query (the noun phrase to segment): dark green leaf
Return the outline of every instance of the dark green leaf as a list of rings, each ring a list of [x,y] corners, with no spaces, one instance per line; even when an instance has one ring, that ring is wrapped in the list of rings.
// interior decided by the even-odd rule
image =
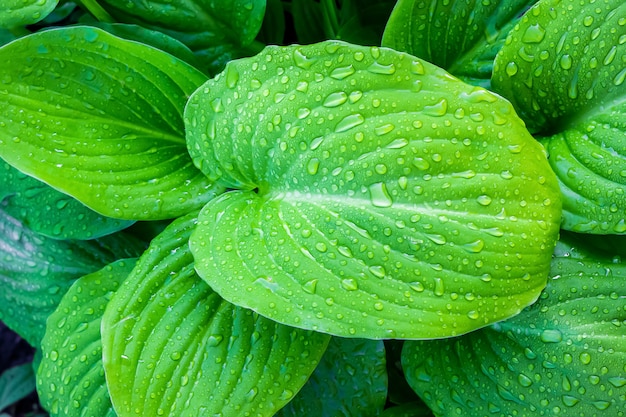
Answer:
[[[339,27],[335,38],[349,42],[364,45],[381,45],[384,29],[388,19],[397,0],[387,0],[383,1],[377,0],[349,0],[342,2]]]
[[[257,40],[266,44],[284,44],[286,26],[285,17],[285,11],[282,0],[268,0],[267,3],[262,26],[258,35]]]
[[[141,252],[141,247],[136,245],[135,241],[120,233],[91,241],[63,241],[50,239],[37,234],[26,228],[17,220],[0,209],[0,295],[0,319],[33,346],[38,346],[44,335],[46,319],[52,313],[67,290],[77,278],[97,270],[121,257],[136,256]]]
[[[35,378],[31,362],[15,366],[3,371],[0,375],[0,411],[1,411],[18,401],[26,397],[35,390]]]
[[[42,342],[43,358],[37,373],[37,388],[42,405],[50,412],[51,416],[76,417],[96,416],[101,417],[115,417],[106,384],[102,362],[102,348],[100,326],[103,313],[112,295],[134,267],[136,258],[117,261],[94,273],[81,277],[72,285],[48,320],[46,332]]]
[[[476,1],[467,2],[447,1],[399,0],[396,5],[386,26],[382,44],[389,47],[415,55],[441,67],[467,82],[486,87],[490,86],[494,58],[502,46],[508,33],[517,23],[521,14],[538,0]]]
[[[306,416],[361,417],[377,416],[381,413],[386,401],[387,393],[387,379],[385,359],[385,350],[383,342],[363,339],[332,338],[320,363],[302,389],[291,402],[277,413],[276,417]]]
[[[188,146],[195,164],[211,178],[239,191],[228,192],[208,203],[200,214],[198,226],[190,241],[198,272],[214,290],[229,301],[286,324],[348,337],[385,338],[436,338],[464,333],[517,313],[536,299],[545,284],[561,214],[558,187],[540,145],[530,136],[508,102],[480,88],[464,84],[442,70],[409,55],[384,48],[368,48],[335,41],[305,46],[269,47],[259,56],[230,62],[225,71],[199,89],[189,100],[185,113]]]
[[[76,200],[21,172],[0,160],[0,205],[7,214],[24,223],[25,226],[38,233],[54,239],[92,239],[118,231],[130,226],[133,222],[105,217],[91,210]]]
[[[110,217],[134,220],[172,218],[199,207],[222,190],[206,180],[193,165],[186,151],[182,113],[188,96],[206,77],[188,65],[166,53],[138,43],[120,39],[94,27],[72,27],[45,31],[22,38],[0,48],[0,58],[5,62],[0,71],[0,156],[18,169],[74,197],[93,210]]]
[[[58,3],[58,0],[2,0],[0,7],[0,28],[6,29],[19,26],[24,26],[35,23],[45,18],[48,14],[52,12]]]
[[[195,217],[189,216],[176,220],[154,240],[150,248],[140,259],[136,267],[111,300],[102,321],[103,356],[108,386],[115,409],[120,416],[134,415],[138,409],[140,415],[212,415],[230,416],[259,415],[271,416],[287,403],[304,384],[320,360],[330,339],[327,335],[290,328],[271,321],[224,301],[196,275],[192,256],[188,247],[188,238],[196,223]]]
[[[459,338],[424,342],[406,342],[403,354],[403,363],[408,381],[439,417],[466,415],[477,417],[505,416],[534,417],[549,410],[550,415],[579,416],[618,416],[626,413],[626,292],[624,286],[626,275],[626,265],[557,256],[553,261],[550,280],[539,301],[515,317]]]
[[[430,409],[426,407],[423,403],[419,402],[415,402],[413,403],[408,403],[397,406],[394,406],[387,409],[379,416],[381,417],[432,417],[433,415]]]
[[[324,26],[322,25],[323,19],[323,9],[320,3],[313,0],[300,0],[291,3],[290,13],[292,14],[294,27],[296,34],[297,43],[302,44],[309,44],[322,41],[333,37],[333,34],[326,33]]]

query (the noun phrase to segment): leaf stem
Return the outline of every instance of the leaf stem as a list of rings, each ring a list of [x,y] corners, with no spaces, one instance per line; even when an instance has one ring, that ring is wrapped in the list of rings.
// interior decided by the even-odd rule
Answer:
[[[98,4],[97,0],[81,0],[82,5],[98,20],[102,22],[111,23],[115,23],[115,19],[99,4]]]

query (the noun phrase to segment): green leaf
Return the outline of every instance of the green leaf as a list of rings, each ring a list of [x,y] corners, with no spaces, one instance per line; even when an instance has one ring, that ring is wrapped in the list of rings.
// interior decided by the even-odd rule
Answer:
[[[119,22],[136,24],[165,33],[181,41],[194,50],[227,43],[243,46],[252,42],[261,28],[266,6],[266,0],[191,0],[173,3],[166,3],[156,0],[135,1],[119,0],[101,0],[100,4]]]
[[[111,300],[102,321],[103,358],[107,381],[115,409],[120,416],[143,415],[220,415],[224,416],[261,415],[270,416],[287,403],[304,384],[321,358],[330,338],[326,335],[290,328],[271,321],[224,301],[195,273],[193,259],[188,247],[188,238],[197,221],[191,215],[176,220],[154,240],[148,251],[141,257],[136,267]]]
[[[0,9],[0,28],[10,29],[14,27],[30,25],[43,19],[54,10],[59,0],[3,0]]]
[[[194,162],[209,177],[235,189],[209,202],[201,211],[198,226],[190,241],[199,275],[224,298],[281,323],[347,337],[382,338],[434,338],[461,334],[513,315],[535,300],[545,284],[560,219],[561,207],[557,185],[540,145],[530,136],[508,102],[480,88],[464,84],[442,70],[409,55],[384,48],[370,48],[334,41],[308,46],[269,47],[259,56],[230,62],[223,73],[209,81],[190,98],[185,111],[188,146]]]
[[[493,67],[493,61],[497,53],[504,43],[508,33],[517,23],[521,14],[538,0],[481,1],[463,2],[438,1],[398,0],[389,19],[383,36],[382,45],[412,54],[444,68],[454,75],[470,83],[489,88]]]
[[[286,24],[285,21],[285,8],[282,0],[267,0],[266,8],[262,25],[257,36],[257,40],[266,44],[283,44],[285,39]]]
[[[535,416],[547,410],[569,416],[615,416],[623,414],[626,395],[626,341],[623,334],[626,323],[626,295],[623,284],[626,277],[626,265],[588,259],[557,257],[553,261],[550,280],[539,301],[515,317],[459,338],[436,341],[404,343],[403,362],[409,383],[439,417],[466,415],[477,417],[498,415]]]
[[[320,3],[313,0],[299,0],[301,1],[292,2],[289,9],[293,19],[293,24],[296,35],[297,43],[302,44],[309,44],[322,41],[334,37],[332,33],[327,33],[323,24],[323,7]]]
[[[92,211],[76,200],[21,172],[0,160],[0,201],[4,198],[0,205],[7,214],[24,223],[25,226],[38,233],[54,239],[92,239],[116,232],[130,226],[133,222],[109,218]]]
[[[384,29],[390,15],[396,3],[396,0],[375,1],[373,0],[347,0],[342,2],[340,17],[339,27],[337,31],[336,38],[352,43],[364,45],[381,45]]]
[[[121,257],[137,256],[143,250],[135,241],[120,233],[102,238],[88,241],[64,241],[51,239],[37,234],[25,227],[19,221],[0,209],[0,296],[0,319],[33,346],[39,346],[44,335],[46,320],[56,307],[67,290],[77,278],[100,269],[105,265]]]
[[[0,411],[19,401],[27,396],[35,390],[35,377],[31,363],[27,363],[4,370],[0,375]]]
[[[388,408],[379,416],[381,417],[432,417],[433,415],[429,408],[425,406],[420,402],[413,403],[408,403]]]
[[[74,417],[85,416],[115,417],[106,384],[102,362],[102,345],[100,331],[100,326],[103,313],[112,295],[134,267],[136,259],[126,259],[117,261],[94,273],[81,277],[72,285],[48,320],[46,333],[42,341],[42,361],[37,372],[37,385],[39,397],[43,406],[54,416]]]
[[[0,157],[20,170],[72,196],[90,208],[109,217],[134,220],[153,220],[175,217],[200,207],[222,190],[206,180],[193,165],[185,149],[182,114],[188,95],[207,78],[188,65],[166,53],[135,42],[124,40],[93,27],[73,27],[45,31],[22,38],[0,48],[0,58],[5,62],[0,71]]]
[[[387,379],[385,357],[385,348],[383,342],[363,339],[332,338],[320,363],[302,389],[291,402],[277,413],[275,417],[304,416],[333,416],[362,417],[378,416],[382,411],[386,401],[387,393]]]
[[[626,149],[623,138],[626,133],[626,18],[626,3],[619,0],[610,0],[598,5],[589,2],[582,5],[572,0],[558,2],[545,0],[540,2],[528,12],[507,40],[507,44],[497,56],[493,82],[498,92],[510,99],[530,127],[537,132],[548,152],[551,166],[557,175],[563,196],[564,213],[562,227],[567,230],[597,234],[626,233]]]

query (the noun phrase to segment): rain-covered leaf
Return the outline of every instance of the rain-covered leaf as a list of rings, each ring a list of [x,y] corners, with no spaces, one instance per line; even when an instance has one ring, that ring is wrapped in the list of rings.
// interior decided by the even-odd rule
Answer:
[[[100,237],[123,229],[131,225],[132,221],[114,219],[103,216],[91,210],[73,198],[54,189],[42,182],[21,172],[0,160],[0,206],[9,215],[23,222],[25,226],[38,233],[56,239],[90,239]]]
[[[612,417],[626,414],[626,293],[624,285],[626,278],[626,265],[586,258],[556,257],[553,261],[550,280],[539,301],[515,317],[459,338],[426,342],[410,341],[405,343],[403,362],[408,381],[439,417],[470,415],[474,417],[508,416],[533,417],[549,411],[550,415]]]
[[[135,42],[124,40],[93,27],[73,27],[44,31],[20,39],[0,48],[0,58],[4,63],[0,71],[0,157],[20,170],[72,196],[97,212],[115,218],[135,220],[145,219],[152,220],[175,217],[200,207],[221,190],[206,179],[194,166],[186,151],[182,114],[188,95],[207,78],[185,63],[161,51]]]
[[[321,359],[329,340],[328,335],[291,328],[266,319],[249,310],[234,306],[221,298],[195,273],[193,259],[188,246],[189,236],[196,224],[196,218],[189,216],[176,220],[154,240],[150,248],[140,259],[136,267],[111,300],[102,321],[103,360],[112,401],[119,416],[197,415],[235,417],[248,415],[271,416],[288,402],[303,385]]]
[[[2,0],[0,7],[0,28],[8,29],[19,26],[26,26],[37,22],[43,19],[54,10],[59,1],[57,0]]]
[[[48,319],[46,332],[41,345],[43,357],[37,373],[37,387],[40,400],[51,416],[76,417],[96,416],[101,417],[117,417],[112,407],[105,379],[102,361],[102,348],[100,326],[103,313],[112,295],[134,267],[136,259],[123,259],[115,262],[96,272],[82,277],[75,281]]]
[[[3,371],[0,375],[0,411],[4,410],[12,404],[24,398],[30,394],[35,390],[35,377],[31,363],[26,363],[21,365],[17,365]]]
[[[99,0],[100,5],[118,21],[125,23],[133,23],[165,33],[181,41],[194,50],[227,43],[242,46],[252,42],[261,28],[266,6],[266,0],[191,0],[175,2],[165,2],[157,0],[132,1],[124,0]]]
[[[517,23],[520,17],[536,0],[478,1],[468,1],[464,2],[448,1],[399,0],[396,4],[385,29],[382,45],[413,54],[445,69],[469,83],[489,87],[493,68],[493,61],[498,51],[502,46],[508,33]]]
[[[44,335],[46,319],[52,313],[67,290],[77,278],[97,270],[119,258],[135,256],[141,253],[143,248],[127,235],[120,233],[89,241],[55,240],[36,234],[0,209],[0,289],[0,319],[33,346],[38,346]]]
[[[560,194],[541,147],[528,133],[508,102],[485,90],[462,83],[444,71],[414,57],[385,48],[370,48],[334,41],[305,46],[269,47],[256,57],[230,62],[224,72],[196,91],[184,111],[189,149],[195,164],[212,179],[235,189],[206,204],[190,242],[199,275],[225,299],[286,324],[348,337],[383,338],[431,338],[461,334],[515,314],[534,301],[545,284],[560,219]]]
[[[275,417],[325,416],[342,417],[367,417],[380,415],[386,402],[387,394],[387,380],[385,357],[385,349],[383,341],[378,341],[363,339],[349,339],[333,337],[320,363],[302,389]]]
[[[510,99],[530,127],[539,133],[548,152],[552,169],[556,172],[563,195],[563,229],[580,232],[601,234],[626,233],[626,150],[624,138],[626,134],[626,4],[621,0],[607,0],[600,3],[590,2],[544,0],[540,2],[529,11],[511,34],[496,60],[493,83],[499,93]]]

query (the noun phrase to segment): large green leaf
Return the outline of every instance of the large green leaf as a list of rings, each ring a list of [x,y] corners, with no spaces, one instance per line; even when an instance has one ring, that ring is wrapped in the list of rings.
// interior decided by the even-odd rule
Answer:
[[[42,342],[43,357],[37,373],[37,385],[40,401],[52,416],[75,417],[97,416],[102,417],[115,417],[106,384],[102,362],[102,348],[100,326],[103,313],[112,295],[131,271],[135,264],[135,258],[117,261],[96,272],[82,277],[75,281],[48,319],[46,332]]]
[[[531,417],[540,415],[587,416],[618,416],[626,414],[626,293],[623,286],[626,275],[626,265],[586,258],[560,257],[554,259],[549,282],[538,302],[513,318],[459,338],[436,341],[411,341],[406,343],[403,353],[403,363],[409,382],[439,417],[470,415],[474,417],[508,416]]]
[[[0,28],[8,29],[13,27],[30,25],[43,19],[54,10],[60,0],[2,0],[0,7]]]
[[[413,54],[445,69],[464,80],[473,84],[489,87],[495,56],[504,43],[508,33],[517,23],[522,13],[538,0],[476,1],[445,1],[399,0],[396,4],[386,26],[382,41],[382,45]]]
[[[91,210],[73,198],[54,189],[38,180],[23,173],[0,160],[0,205],[6,213],[22,222],[29,228],[36,232],[55,239],[92,239],[124,229],[134,222],[114,219],[103,216]]]
[[[89,241],[66,241],[50,239],[32,232],[17,220],[0,209],[0,289],[0,319],[33,346],[38,346],[44,335],[46,320],[56,307],[67,290],[77,278],[97,270],[121,257],[137,256],[142,251],[142,247],[129,237],[120,233]]]
[[[188,238],[196,223],[195,217],[188,216],[175,221],[155,239],[149,249],[140,259],[136,267],[111,300],[102,320],[103,360],[112,401],[116,411],[121,417],[141,415],[151,416],[166,415],[177,416],[220,415],[224,417],[252,415],[271,416],[288,402],[304,384],[322,357],[329,340],[327,335],[287,327],[261,317],[251,311],[237,307],[223,300],[195,273],[193,259],[188,247]]]
[[[230,62],[225,71],[199,89],[190,99],[185,112],[189,149],[196,165],[211,178],[237,190],[224,194],[205,205],[190,243],[199,275],[225,299],[286,324],[348,337],[385,338],[431,338],[461,334],[515,314],[534,301],[545,284],[560,219],[561,205],[556,181],[539,144],[528,133],[508,102],[485,90],[462,83],[444,71],[414,57],[385,48],[371,48],[331,41],[308,46],[270,47],[256,57]]]
[[[349,339],[333,337],[320,363],[302,389],[275,417],[305,416],[362,417],[378,416],[382,411],[387,399],[387,379],[385,357],[385,348],[383,342],[364,339]]]
[[[221,190],[205,179],[193,165],[185,149],[182,114],[188,95],[207,78],[188,65],[166,53],[138,43],[121,39],[93,27],[72,27],[45,31],[19,39],[0,48],[0,59],[4,62],[0,74],[0,157],[24,172],[72,196],[94,210],[110,217],[135,220],[144,219],[152,220],[175,217],[199,207]]]
[[[558,177],[564,200],[563,229],[597,234],[626,233],[626,148],[623,143],[626,129],[626,3],[620,0],[608,0],[601,3],[590,2],[542,0],[530,10],[511,34],[496,60],[493,82],[498,92],[509,98],[530,127],[538,131],[549,154],[550,163]]]
[[[101,0],[100,4],[119,22],[138,24],[142,26],[160,31],[180,40],[194,50],[227,43],[241,46],[251,43],[259,32],[262,24],[266,6],[266,0],[191,0],[176,2],[166,2],[155,0]]]

